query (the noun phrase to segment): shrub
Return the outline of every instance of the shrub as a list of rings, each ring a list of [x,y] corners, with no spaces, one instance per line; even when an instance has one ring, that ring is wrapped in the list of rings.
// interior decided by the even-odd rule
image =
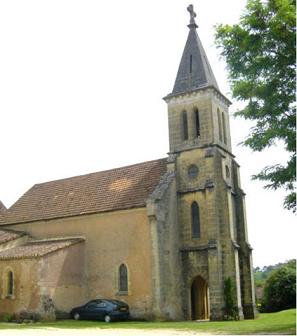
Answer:
[[[5,322],[10,322],[14,319],[14,315],[13,314],[4,312],[5,313],[1,313],[0,317],[0,321]]]
[[[263,300],[262,303],[262,310],[265,312],[275,312],[292,308],[296,308],[296,260],[291,260],[278,269],[272,272],[265,283]]]
[[[224,313],[224,318],[228,320],[231,320],[238,319],[238,310],[236,296],[236,289],[234,283],[230,277],[229,277],[224,280],[224,298],[225,302]]]

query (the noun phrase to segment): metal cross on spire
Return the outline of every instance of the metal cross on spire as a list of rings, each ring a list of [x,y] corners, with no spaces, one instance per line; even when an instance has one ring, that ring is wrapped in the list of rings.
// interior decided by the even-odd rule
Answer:
[[[198,26],[195,21],[195,17],[197,16],[194,10],[194,8],[192,4],[190,4],[187,8],[187,9],[190,14],[190,24],[187,26],[190,28],[197,28]]]

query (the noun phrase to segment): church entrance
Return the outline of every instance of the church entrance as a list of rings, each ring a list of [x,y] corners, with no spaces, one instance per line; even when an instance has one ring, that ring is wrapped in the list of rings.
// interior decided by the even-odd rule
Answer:
[[[191,314],[192,320],[204,320],[209,319],[209,309],[208,290],[208,286],[206,282],[202,277],[198,276],[193,280],[193,282],[191,288]]]

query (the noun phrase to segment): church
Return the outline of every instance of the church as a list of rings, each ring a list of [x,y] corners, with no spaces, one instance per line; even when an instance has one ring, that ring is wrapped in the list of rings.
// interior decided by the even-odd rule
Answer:
[[[228,109],[230,102],[220,90],[197,32],[196,15],[191,4],[188,8],[190,15],[188,35],[172,91],[164,99],[168,106],[169,151],[167,157],[124,167],[34,185],[8,210],[0,201],[0,315],[5,313],[51,319],[66,317],[71,309],[92,299],[105,298],[117,299],[129,303],[131,318],[153,320],[223,320],[225,313],[225,284],[228,279],[234,286],[234,294],[239,318],[255,318],[256,314],[252,258],[252,249],[248,241],[245,208],[245,192],[241,189],[239,167],[232,153]]]

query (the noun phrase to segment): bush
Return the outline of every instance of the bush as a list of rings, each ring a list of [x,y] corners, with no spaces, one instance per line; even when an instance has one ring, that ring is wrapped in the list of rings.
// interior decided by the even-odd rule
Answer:
[[[272,272],[265,283],[263,300],[262,303],[262,311],[267,312],[275,312],[292,308],[296,308],[296,260],[291,260],[278,269]]]
[[[0,317],[0,321],[3,322],[9,322],[13,321],[14,317],[14,315],[13,314],[4,312],[5,313],[1,313]]]
[[[23,321],[40,321],[41,319],[41,318],[40,314],[33,312],[29,312],[24,310],[19,313],[19,317],[18,320]]]
[[[224,280],[224,298],[225,302],[224,315],[224,319],[229,320],[239,319],[238,318],[238,310],[236,296],[236,289],[234,284],[231,278],[229,277]]]

